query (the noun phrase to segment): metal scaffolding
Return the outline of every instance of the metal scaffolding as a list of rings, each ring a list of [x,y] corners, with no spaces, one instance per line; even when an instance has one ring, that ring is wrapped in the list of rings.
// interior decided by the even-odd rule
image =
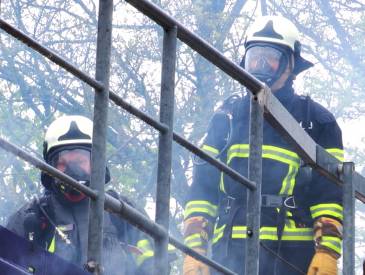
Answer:
[[[228,59],[208,43],[185,27],[159,7],[147,0],[125,0],[153,20],[164,29],[161,86],[160,120],[158,121],[129,104],[117,94],[109,90],[109,79],[113,0],[99,0],[99,10],[96,66],[96,79],[83,72],[54,52],[1,19],[0,28],[60,66],[95,89],[93,146],[92,155],[92,167],[91,184],[90,188],[79,183],[43,161],[34,157],[24,150],[0,137],[0,147],[18,156],[36,167],[84,193],[91,198],[88,250],[88,267],[95,274],[102,274],[101,263],[103,209],[113,212],[153,237],[155,241],[155,274],[163,275],[168,273],[167,247],[168,243],[225,274],[236,274],[221,265],[187,247],[181,242],[168,234],[172,145],[173,140],[220,170],[242,185],[248,188],[249,192],[247,220],[247,238],[245,270],[247,274],[258,274],[259,266],[259,221],[261,205],[262,136],[263,118],[273,125],[295,148],[298,154],[305,162],[338,185],[343,186],[344,223],[343,260],[343,274],[354,274],[354,233],[355,197],[365,203],[365,179],[354,171],[354,164],[350,162],[341,163],[313,141],[275,97],[267,87],[239,66]],[[246,87],[252,92],[250,122],[250,150],[248,179],[244,177],[220,161],[209,155],[173,131],[174,94],[177,39],[185,43],[213,64]],[[118,200],[104,193],[103,181],[105,174],[106,159],[105,154],[108,104],[110,100],[153,127],[160,132],[158,158],[156,210],[155,223],[123,201]]]

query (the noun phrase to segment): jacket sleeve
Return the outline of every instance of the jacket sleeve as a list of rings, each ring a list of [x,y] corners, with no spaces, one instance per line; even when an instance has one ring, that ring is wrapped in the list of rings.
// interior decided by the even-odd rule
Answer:
[[[193,171],[193,180],[188,192],[186,205],[185,206],[184,217],[185,219],[196,216],[202,216],[208,219],[213,224],[217,215],[218,199],[218,188],[221,175],[219,170],[205,161],[198,158],[195,161]],[[229,116],[224,112],[216,112],[213,116],[209,124],[208,130],[201,149],[213,156],[217,156],[223,149],[227,141],[227,137],[230,130],[229,123]]]
[[[341,224],[343,219],[342,194],[342,189],[337,185],[325,177],[320,175],[315,171],[313,171],[313,177],[309,194],[309,207],[311,215],[315,222],[315,231],[318,224],[323,225],[323,223],[318,221],[328,220],[327,218],[333,219]],[[328,152],[342,162],[344,159],[344,155],[341,131],[333,116],[328,113],[326,114],[320,113],[319,135],[313,139]],[[332,228],[333,225],[325,226],[321,231],[321,237],[316,240],[317,247],[320,246],[331,250],[338,254],[341,254],[341,229]]]

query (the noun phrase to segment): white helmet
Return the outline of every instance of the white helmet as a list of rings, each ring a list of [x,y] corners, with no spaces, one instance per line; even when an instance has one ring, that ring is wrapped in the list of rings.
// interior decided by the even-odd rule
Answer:
[[[63,150],[76,149],[83,149],[91,152],[93,127],[93,123],[90,119],[83,116],[72,115],[70,116],[64,116],[57,119],[51,123],[46,132],[43,147],[43,156],[46,162],[52,165],[52,158],[57,154]],[[41,182],[46,189],[57,190],[58,186],[54,184],[54,178],[42,171],[41,176]],[[110,182],[110,173],[108,168],[106,166],[105,183]]]
[[[57,119],[53,122],[49,126],[45,136],[43,156],[44,155],[45,160],[51,150],[57,147],[65,145],[71,145],[76,144],[83,145],[87,145],[91,146],[92,142],[93,122],[89,119],[82,116],[75,115],[73,116],[64,116]]]
[[[245,42],[245,46],[246,50],[251,46],[257,43],[273,44],[286,47],[294,54],[295,62],[293,73],[296,75],[305,70],[313,66],[313,63],[306,60],[300,56],[301,50],[301,44],[299,40],[299,32],[295,25],[292,22],[285,18],[280,16],[264,16],[257,19],[252,26],[248,30]]]

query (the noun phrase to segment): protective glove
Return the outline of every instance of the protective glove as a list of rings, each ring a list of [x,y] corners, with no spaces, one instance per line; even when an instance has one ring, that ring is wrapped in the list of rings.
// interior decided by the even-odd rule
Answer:
[[[342,224],[337,220],[332,218],[326,217],[320,217],[315,221],[314,226],[314,237],[316,249],[316,252],[313,257],[307,273],[309,275],[337,275],[337,260],[340,256],[341,251],[342,228]],[[338,243],[338,246],[334,245],[334,243]]]
[[[324,250],[318,250],[314,255],[308,270],[307,275],[337,275],[338,270],[337,267],[337,259],[331,252]]]
[[[188,255],[186,255],[184,259],[183,266],[183,275],[210,275],[209,268],[208,266]],[[206,251],[204,249],[198,248],[193,249],[202,255],[206,255]]]
[[[208,245],[208,241],[212,233],[212,227],[208,220],[201,216],[196,217],[192,217],[185,220],[184,225],[184,232],[185,244],[193,249],[202,255],[206,255]],[[183,275],[208,275],[210,274],[208,266],[188,255],[186,255],[184,259],[183,268]]]

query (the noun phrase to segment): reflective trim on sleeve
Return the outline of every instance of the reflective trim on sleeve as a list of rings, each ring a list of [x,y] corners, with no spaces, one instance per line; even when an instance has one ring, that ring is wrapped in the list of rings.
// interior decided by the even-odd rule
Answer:
[[[340,205],[336,203],[330,203],[326,204],[320,204],[310,207],[311,214],[313,219],[317,218],[321,216],[331,216],[337,218],[341,220],[343,219],[343,207]]]
[[[332,155],[339,160],[339,161],[344,162],[344,150],[337,148],[329,148],[325,150]]]
[[[217,156],[219,154],[219,150],[211,146],[207,145],[204,144],[201,148],[201,149],[207,153],[211,154],[209,155]]]
[[[51,253],[54,253],[56,248],[55,237],[55,235],[54,235],[48,248],[47,251]]]
[[[191,248],[198,247],[202,247],[204,243],[202,240],[201,234],[200,233],[196,233],[186,237],[184,241],[185,245]]]
[[[152,246],[149,240],[147,239],[143,239],[137,242],[137,247],[143,252],[137,256],[136,259],[137,265],[139,266],[147,259],[154,256],[154,252],[152,248]]]
[[[322,236],[320,243],[321,246],[323,246],[327,247],[332,250],[341,255],[342,241],[340,238],[331,236]]]
[[[184,217],[185,219],[194,213],[199,213],[197,214],[203,213],[207,214],[212,217],[215,218],[217,214],[217,206],[207,201],[199,200],[195,200],[187,203],[185,209],[184,213]]]

